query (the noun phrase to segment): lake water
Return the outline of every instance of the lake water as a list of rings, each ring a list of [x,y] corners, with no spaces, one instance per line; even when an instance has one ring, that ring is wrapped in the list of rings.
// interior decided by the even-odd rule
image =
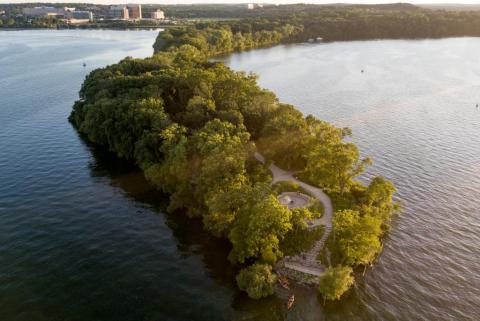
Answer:
[[[238,54],[225,59],[233,69],[252,71],[260,75],[260,85],[276,92],[281,101],[293,104],[305,113],[314,115],[338,125],[351,127],[354,133],[353,141],[358,144],[364,154],[372,157],[374,161],[366,176],[382,175],[392,180],[398,188],[398,195],[403,203],[404,210],[394,223],[379,261],[347,299],[335,307],[335,315],[326,319],[351,320],[480,320],[480,55],[480,38],[458,38],[454,39],[408,41],[396,40],[345,42],[307,45],[283,46]]]
[[[150,55],[156,31],[57,31],[0,31],[0,320],[260,320],[477,320],[480,314],[480,221],[477,196],[480,185],[480,111],[475,106],[480,100],[480,40],[470,38],[416,41],[376,41],[284,46],[232,55],[226,60],[234,69],[255,71],[260,74],[260,84],[275,91],[283,101],[293,103],[302,110],[354,130],[354,141],[376,162],[366,175],[381,174],[396,182],[405,209],[395,222],[379,261],[342,301],[323,306],[313,290],[295,288],[298,303],[292,311],[286,312],[284,295],[253,302],[237,290],[234,281],[235,272],[226,260],[229,245],[205,235],[199,222],[164,213],[166,198],[153,190],[137,169],[81,139],[67,119],[83,79],[90,70],[116,62],[126,56],[142,57]]]

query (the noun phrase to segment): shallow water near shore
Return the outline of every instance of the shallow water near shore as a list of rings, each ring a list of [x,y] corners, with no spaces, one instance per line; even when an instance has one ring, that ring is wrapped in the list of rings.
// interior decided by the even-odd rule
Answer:
[[[413,41],[374,41],[282,46],[236,54],[225,59],[233,69],[254,71],[260,74],[259,84],[276,92],[281,100],[338,125],[353,127],[353,141],[376,162],[366,175],[381,174],[396,182],[404,207],[403,213],[395,220],[379,261],[340,302],[323,304],[312,289],[295,288],[296,306],[288,313],[285,306],[286,292],[257,302],[237,291],[234,281],[235,272],[226,259],[230,246],[202,232],[201,222],[163,213],[168,199],[147,184],[138,169],[103,150],[85,142],[66,121],[83,79],[90,70],[114,63],[126,56],[143,57],[151,55],[156,31],[26,30],[0,33],[0,315],[2,320],[369,320],[476,320],[480,314],[480,249],[480,221],[477,196],[480,185],[480,112],[474,105],[480,102],[480,60],[477,56],[480,40],[473,38]]]

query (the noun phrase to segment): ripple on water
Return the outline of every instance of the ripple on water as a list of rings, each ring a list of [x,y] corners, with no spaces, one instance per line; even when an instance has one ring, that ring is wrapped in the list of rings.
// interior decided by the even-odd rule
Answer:
[[[374,166],[367,171],[365,178],[380,174],[394,181],[403,204],[403,212],[394,221],[392,231],[385,240],[384,249],[378,263],[358,286],[358,304],[365,305],[370,313],[353,315],[348,314],[352,307],[347,307],[341,314],[345,319],[416,320],[475,320],[480,314],[479,247],[475,245],[480,243],[478,205],[480,144],[480,112],[474,107],[479,100],[480,71],[478,57],[472,53],[480,46],[480,40],[475,38],[415,41],[378,41],[335,43],[299,47],[294,50],[280,46],[259,55],[241,53],[226,59],[231,67],[241,70],[251,70],[260,74],[260,83],[278,93],[281,100],[294,104],[306,113],[311,113],[342,126],[353,128],[353,141],[359,145],[363,154],[374,157]],[[271,66],[269,56],[275,56],[279,66]],[[327,315],[340,320],[335,313]]]

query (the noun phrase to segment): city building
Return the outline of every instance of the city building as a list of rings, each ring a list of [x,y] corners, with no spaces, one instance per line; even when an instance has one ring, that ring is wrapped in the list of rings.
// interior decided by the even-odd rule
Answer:
[[[75,12],[75,8],[71,8],[65,7],[63,9],[63,18],[68,19],[70,19],[72,16],[74,10]]]
[[[112,5],[114,6],[110,6],[109,13],[109,18],[114,19],[129,19],[129,12],[127,8],[123,5]]]
[[[70,23],[82,23],[86,22],[93,21],[93,13],[89,11],[76,11],[76,8],[68,7],[64,7],[60,8],[43,6],[41,7],[27,8],[23,8],[22,11],[24,15],[31,18],[48,17],[53,17],[63,19]]]
[[[139,4],[129,4],[126,6],[128,10],[129,19],[142,19],[142,12],[141,5]]]
[[[161,10],[157,10],[152,12],[151,13],[151,18],[157,20],[163,20],[165,19],[165,15],[163,11]]]
[[[72,19],[80,20],[84,20],[93,21],[93,13],[89,11],[73,11],[72,14]]]
[[[23,8],[22,11],[23,14],[28,17],[47,17],[51,16],[53,17],[64,16],[64,9],[60,8],[50,7],[41,6],[43,7],[25,8]]]

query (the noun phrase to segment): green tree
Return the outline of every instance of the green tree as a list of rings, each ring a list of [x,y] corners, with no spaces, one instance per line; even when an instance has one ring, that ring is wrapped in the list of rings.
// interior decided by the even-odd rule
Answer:
[[[392,200],[393,195],[396,191],[395,187],[391,182],[387,180],[382,177],[375,177],[370,183],[366,191],[365,196],[366,201],[367,205],[372,206],[376,206],[381,207],[386,206],[390,207],[393,203],[393,198]]]
[[[183,123],[190,128],[199,128],[203,126],[208,121],[213,118],[215,111],[215,103],[210,99],[205,98],[200,96],[194,96],[188,101],[185,113],[182,116],[182,123]]]
[[[276,275],[272,271],[272,267],[267,264],[262,264],[256,263],[246,268],[242,269],[236,278],[240,290],[247,292],[248,296],[254,299],[259,299],[265,297],[274,293],[274,285],[276,281]]]
[[[245,190],[244,198],[247,202],[240,209],[232,229],[229,234],[228,237],[232,244],[233,248],[229,256],[232,261],[243,263],[248,258],[260,258],[265,261],[271,263],[275,262],[282,254],[279,248],[279,241],[284,238],[285,234],[292,229],[291,216],[292,215],[288,208],[280,204],[275,196],[271,194],[270,186],[262,184],[258,184],[253,187]]]
[[[206,197],[206,204],[208,209],[203,216],[203,222],[206,229],[210,231],[216,236],[227,236],[231,229],[234,223],[238,213],[246,201],[245,198],[245,189],[250,188],[244,185],[245,182],[239,181],[219,190],[211,190]]]
[[[353,271],[351,267],[338,265],[340,266],[327,268],[326,272],[320,279],[318,290],[321,295],[327,300],[336,300],[340,299],[343,294],[349,289],[354,282]]]
[[[206,61],[206,55],[193,46],[186,44],[181,46],[177,49],[175,57],[175,61],[179,64],[189,65],[192,64],[198,64]]]
[[[359,211],[351,210],[337,211],[333,219],[333,224],[335,240],[341,255],[343,262],[348,265],[366,265],[372,262],[381,250],[381,243],[379,239],[383,232],[381,228],[382,221],[378,218],[367,215],[361,216]]]
[[[342,196],[347,188],[351,186],[355,177],[356,177],[364,171],[365,165],[371,164],[371,160],[367,158],[360,160],[360,154],[358,149],[353,143],[339,143],[332,145],[318,145],[310,151],[307,157],[307,164],[305,172],[311,181],[320,186],[332,188],[337,188]]]
[[[315,214],[307,208],[296,208],[291,210],[292,214],[292,223],[293,227],[295,230],[304,229],[308,227],[308,221],[312,220],[315,218]]]
[[[262,151],[268,159],[272,160],[280,166],[289,169],[302,169],[305,165],[305,158],[304,143],[308,134],[307,126],[302,113],[290,105],[282,104],[274,111],[263,129],[259,143]]]

